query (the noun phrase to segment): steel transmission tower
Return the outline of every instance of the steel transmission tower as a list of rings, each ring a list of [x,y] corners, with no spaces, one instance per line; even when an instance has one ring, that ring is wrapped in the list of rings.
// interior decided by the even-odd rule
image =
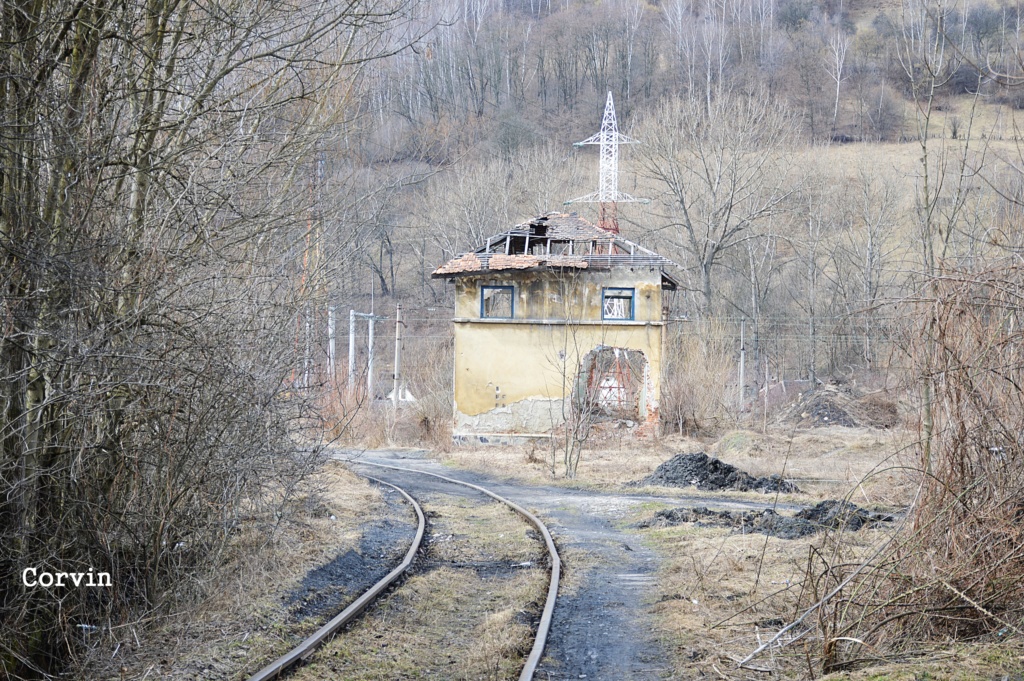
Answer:
[[[600,144],[599,191],[566,202],[567,204],[586,202],[599,204],[599,212],[598,227],[614,233],[619,233],[616,207],[618,202],[644,202],[618,190],[618,145],[636,143],[636,141],[618,132],[612,93],[609,90],[600,131],[586,140],[573,144],[577,146]]]

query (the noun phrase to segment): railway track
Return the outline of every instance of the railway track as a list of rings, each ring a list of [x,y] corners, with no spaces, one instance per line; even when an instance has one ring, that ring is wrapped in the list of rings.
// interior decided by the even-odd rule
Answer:
[[[422,551],[426,526],[426,515],[418,502],[406,490],[385,481],[366,476],[373,481],[397,490],[413,508],[417,516],[418,526],[414,539],[400,564],[360,596],[350,605],[296,647],[259,671],[248,681],[268,681],[279,678],[309,661],[321,647],[347,625],[353,622],[363,611],[409,571],[418,552]],[[542,657],[556,600],[561,569],[561,562],[550,533],[544,523],[523,507],[483,487],[436,474],[396,466],[359,462],[358,466],[367,466],[436,479],[446,484],[470,489],[487,497],[497,503],[509,508],[532,525],[543,542],[550,571],[546,599],[539,617],[532,647],[519,676],[520,681],[531,680]]]

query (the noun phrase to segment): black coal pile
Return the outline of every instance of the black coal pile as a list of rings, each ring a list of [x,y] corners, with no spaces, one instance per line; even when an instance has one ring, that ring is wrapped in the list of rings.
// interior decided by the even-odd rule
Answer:
[[[841,528],[852,530],[858,530],[867,525],[879,522],[892,522],[894,518],[890,515],[868,511],[850,502],[839,500],[825,500],[812,507],[804,509],[796,514],[795,518],[823,527],[832,529]]]
[[[663,463],[650,475],[634,484],[638,486],[652,485],[678,487],[695,486],[698,490],[713,491],[725,490],[794,493],[800,491],[794,484],[777,475],[756,478],[738,468],[702,453],[680,454]]]
[[[871,527],[893,520],[893,516],[869,511],[849,502],[837,500],[826,500],[812,507],[804,509],[791,517],[781,515],[770,509],[754,511],[714,511],[704,507],[668,509],[656,512],[653,518],[639,523],[638,527],[660,527],[691,523],[704,527],[723,527],[732,528],[742,534],[759,533],[786,539],[795,539],[808,536],[826,530],[842,530],[855,531],[865,527]]]

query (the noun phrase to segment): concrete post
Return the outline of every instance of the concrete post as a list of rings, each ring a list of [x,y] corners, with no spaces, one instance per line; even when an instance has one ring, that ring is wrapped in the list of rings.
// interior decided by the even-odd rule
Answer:
[[[356,313],[354,309],[350,310],[349,331],[349,345],[348,349],[349,353],[348,370],[348,389],[350,393],[354,392],[355,386],[355,359],[356,355],[355,348],[356,322]]]
[[[399,403],[401,355],[402,328],[401,313],[401,306],[399,303],[396,308],[395,329],[395,351],[394,364],[393,387],[392,399],[393,405],[396,409]]]
[[[375,325],[375,318],[371,314],[368,318],[368,351],[367,374],[367,398],[368,404],[372,406],[374,397],[374,347]]]
[[[336,350],[335,337],[335,306],[328,306],[328,359],[329,379],[332,387],[335,386],[336,377],[335,354]]]
[[[739,376],[739,410],[741,414],[743,410],[745,394],[745,320],[741,320],[741,342],[740,353]]]

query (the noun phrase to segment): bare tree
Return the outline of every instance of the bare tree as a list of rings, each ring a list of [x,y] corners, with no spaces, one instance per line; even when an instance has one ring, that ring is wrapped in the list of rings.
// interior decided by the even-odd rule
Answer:
[[[850,39],[841,28],[836,27],[830,36],[828,42],[828,54],[829,58],[826,67],[829,74],[835,84],[835,92],[833,116],[831,134],[835,137],[838,118],[842,83],[847,77],[845,71],[847,54],[849,47]]]
[[[862,341],[861,356],[867,367],[875,366],[878,356],[876,347],[880,332],[879,309],[887,297],[896,298],[896,276],[901,267],[895,261],[903,247],[896,227],[901,216],[899,207],[900,197],[895,178],[890,175],[880,175],[875,169],[862,168],[858,173],[858,191],[846,196],[853,222],[849,229],[844,230],[837,245],[840,280],[850,286],[847,296],[850,313],[858,318]],[[849,280],[845,275],[846,270],[850,272]]]
[[[964,48],[956,43],[957,35],[946,32],[946,26],[957,13],[957,3],[931,0],[903,0],[897,44],[898,56],[910,88],[915,107],[916,140],[921,152],[914,197],[916,221],[921,244],[921,285],[928,295],[935,296],[938,279],[954,246],[954,232],[962,215],[971,178],[977,171],[968,163],[974,147],[969,125],[963,143],[947,144],[944,137],[934,140],[936,106],[942,89],[947,83]],[[927,365],[920,368],[921,383],[922,436],[921,443],[924,471],[931,473],[934,421],[933,402],[934,390],[932,369]],[[934,347],[937,342],[935,316],[926,311],[922,315],[922,334],[927,347],[922,356],[927,364],[934,356]]]
[[[78,646],[82,624],[123,622],[166,607],[175,598],[187,598],[217,561],[239,518],[279,505],[316,458],[289,435],[311,415],[315,393],[295,390],[291,377],[302,368],[303,349],[291,333],[315,289],[303,285],[320,216],[312,210],[316,147],[348,108],[364,61],[402,46],[401,2],[371,0],[349,4],[320,1],[301,5],[230,0],[215,7],[161,0],[117,3],[60,1],[4,4],[0,11],[1,63],[6,85],[0,93],[0,274],[4,323],[0,350],[0,565],[9,576],[31,567],[53,572],[108,571],[113,586],[98,597],[87,590],[52,592],[16,584],[0,596],[0,667],[14,679],[56,673]]]
[[[787,152],[795,130],[794,119],[787,110],[762,93],[739,94],[724,92],[708,100],[695,97],[670,102],[643,120],[636,134],[644,141],[638,150],[641,172],[656,182],[662,191],[661,201],[668,211],[670,238],[700,275],[700,309],[705,315],[711,311],[714,303],[716,269],[725,254],[738,245],[759,235],[759,227],[782,210],[784,201],[791,193]]]

